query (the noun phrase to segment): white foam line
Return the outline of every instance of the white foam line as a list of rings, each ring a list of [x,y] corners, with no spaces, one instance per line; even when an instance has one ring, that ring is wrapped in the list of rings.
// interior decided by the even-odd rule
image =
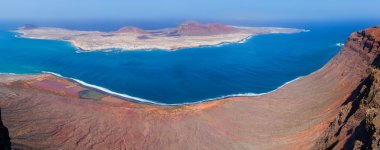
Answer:
[[[245,43],[249,40],[255,36],[258,36],[256,35],[251,35],[242,40],[236,43],[242,44]]]
[[[143,102],[158,104],[162,105],[166,105],[166,104],[155,102],[151,100],[148,100],[132,96],[115,92],[112,91],[106,88],[90,84],[80,80],[73,78],[65,77],[59,74],[53,72],[43,71],[42,72],[47,74],[51,74],[58,77],[72,80],[78,83],[87,87],[93,88],[110,94],[113,95],[119,96],[124,98],[131,99]]]
[[[272,93],[291,83],[304,77],[305,76],[299,76],[301,77],[297,77],[297,78],[287,82],[282,85],[278,87],[274,90],[267,92],[258,94],[256,93],[248,93],[234,94],[223,96],[215,98],[212,98],[197,102],[191,103],[184,103],[187,104],[201,103],[203,102],[215,100],[227,98],[232,97],[251,97],[260,96]]]
[[[64,77],[61,75],[53,72],[43,71],[42,72],[47,74],[51,74],[58,77],[72,80],[78,83],[87,87],[93,88],[104,92],[113,95],[120,96],[120,97],[134,100],[142,102],[160,105],[166,106],[170,106],[185,105],[196,104],[205,102],[210,101],[227,98],[232,97],[243,97],[247,96],[251,97],[264,95],[272,93],[289,84],[293,82],[302,78],[303,78],[303,76],[297,77],[297,78],[287,82],[274,90],[267,92],[258,94],[256,93],[248,93],[234,94],[218,97],[214,98],[210,98],[205,100],[194,102],[188,102],[176,104],[169,104],[161,103],[150,100],[140,98],[132,96],[125,94],[114,92],[106,88],[90,84],[80,80],[74,78]]]
[[[186,49],[199,48],[204,48],[221,47],[234,44],[241,44],[245,43],[253,37],[255,36],[259,36],[257,34],[253,34],[249,36],[248,36],[245,38],[239,41],[233,42],[222,42],[218,44],[214,45],[201,45],[197,47],[193,47],[187,48]],[[185,48],[180,48],[177,50],[181,49],[185,49]]]
[[[341,43],[336,43],[335,45],[339,47],[342,47],[346,44],[339,42]]]
[[[0,75],[17,75],[14,73],[1,73],[0,71]]]

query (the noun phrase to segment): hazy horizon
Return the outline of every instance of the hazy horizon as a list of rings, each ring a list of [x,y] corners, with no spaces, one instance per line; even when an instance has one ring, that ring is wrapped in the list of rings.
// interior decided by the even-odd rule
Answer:
[[[278,0],[263,1],[257,0],[243,0],[239,2],[228,0],[218,1],[214,0],[206,1],[196,0],[188,1],[180,0],[176,1],[170,0],[162,0],[150,1],[146,0],[136,1],[126,1],[118,0],[110,2],[97,0],[69,1],[57,0],[53,1],[49,0],[37,0],[33,1],[13,0],[1,0],[2,4],[0,7],[0,20],[28,20],[49,21],[70,20],[75,21],[98,20],[183,20],[197,20],[201,21],[208,20],[218,22],[250,22],[254,21],[261,22],[275,22],[298,21],[333,21],[356,20],[373,20],[380,19],[380,13],[378,13],[378,6],[380,3],[378,0],[356,1],[351,0],[345,1],[341,0],[331,1],[324,0],[320,1],[310,1],[290,0],[285,2]]]

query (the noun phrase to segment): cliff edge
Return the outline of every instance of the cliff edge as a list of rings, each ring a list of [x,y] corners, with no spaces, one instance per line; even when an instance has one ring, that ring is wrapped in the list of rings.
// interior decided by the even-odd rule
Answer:
[[[380,149],[380,69],[380,57],[377,56],[368,69],[369,74],[356,89],[352,94],[342,105],[339,112],[334,121],[330,123],[326,133],[316,146],[316,149]],[[375,27],[352,34],[348,41],[356,44],[349,46],[352,48],[369,53],[373,53],[377,54],[380,50],[380,27]]]

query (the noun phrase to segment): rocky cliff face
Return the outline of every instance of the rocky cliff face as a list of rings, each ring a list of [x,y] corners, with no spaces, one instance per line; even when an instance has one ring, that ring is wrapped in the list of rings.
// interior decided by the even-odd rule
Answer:
[[[363,82],[348,100],[341,106],[340,111],[336,118],[329,126],[326,133],[322,139],[316,145],[315,149],[379,149],[380,147],[380,104],[380,92],[379,94],[380,86],[380,72],[378,69],[374,69],[371,74]]]
[[[329,126],[326,133],[316,146],[315,149],[380,149],[380,69],[379,71],[380,63],[380,57],[377,55],[368,70],[369,74],[368,77],[364,78],[362,82],[347,100],[343,103],[337,116]],[[374,53],[378,54],[380,50],[380,30],[378,26],[377,28],[372,28],[354,33],[349,39],[350,47],[354,49],[368,53]]]
[[[321,69],[270,94],[254,97],[232,97],[198,104],[178,106],[164,106],[136,103],[119,99],[110,95],[83,97],[82,93],[94,93],[98,92],[68,80],[49,75],[0,75],[0,106],[3,110],[3,116],[4,125],[8,127],[13,148],[20,149],[150,149],[229,149],[310,149],[371,148],[375,149],[379,141],[379,118],[378,114],[379,108],[378,91],[380,86],[379,77],[380,52],[379,45],[379,37],[380,28],[370,28],[352,34],[342,50],[327,64]]]
[[[0,150],[10,150],[11,148],[11,146],[9,134],[8,130],[4,125],[2,121],[1,114],[1,108],[0,111]]]

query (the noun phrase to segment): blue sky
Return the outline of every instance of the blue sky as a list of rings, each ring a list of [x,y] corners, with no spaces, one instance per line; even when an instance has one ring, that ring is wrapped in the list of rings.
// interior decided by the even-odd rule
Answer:
[[[133,19],[148,20],[171,19],[196,20],[209,20],[248,21],[270,21],[277,20],[281,21],[292,20],[340,20],[349,19],[353,20],[358,19],[380,19],[380,13],[379,8],[380,4],[380,0],[0,0],[0,19],[9,19],[20,20],[24,19],[49,20],[64,20],[87,19],[111,19],[115,20],[120,19]]]

